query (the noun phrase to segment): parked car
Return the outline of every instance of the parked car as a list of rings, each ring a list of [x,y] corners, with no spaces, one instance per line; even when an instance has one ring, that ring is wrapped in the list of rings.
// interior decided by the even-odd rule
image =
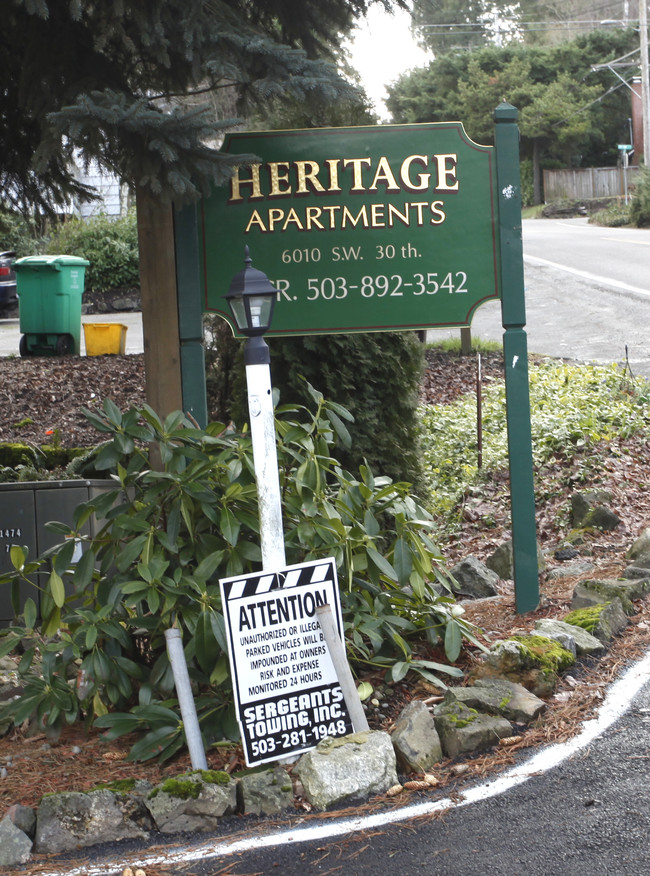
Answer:
[[[18,302],[16,287],[16,274],[13,267],[15,256],[15,251],[0,252],[0,315],[4,315],[9,310],[17,306]]]

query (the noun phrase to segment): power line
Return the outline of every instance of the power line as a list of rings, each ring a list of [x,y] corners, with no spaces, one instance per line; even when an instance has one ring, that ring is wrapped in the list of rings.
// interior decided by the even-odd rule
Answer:
[[[567,25],[604,25],[603,21],[599,19],[552,20],[550,21],[539,21],[531,19],[529,22],[517,19],[500,19],[503,24],[510,27],[518,27],[522,26],[527,27],[533,26],[563,27]],[[416,26],[419,28],[459,28],[476,27],[478,22],[468,22],[460,23],[450,23],[420,24]],[[483,23],[487,26],[495,24],[498,26],[499,20],[489,19],[485,19]],[[637,20],[632,21],[638,24]]]

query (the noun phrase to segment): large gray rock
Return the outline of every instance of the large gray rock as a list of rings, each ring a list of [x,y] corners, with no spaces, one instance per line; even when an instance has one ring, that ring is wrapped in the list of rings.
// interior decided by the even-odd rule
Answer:
[[[0,866],[5,867],[13,867],[19,864],[25,863],[29,859],[33,844],[31,838],[12,822],[11,818],[5,817],[0,822]]]
[[[633,543],[626,555],[630,559],[634,560],[636,565],[640,565],[641,564],[635,561],[642,557],[647,558],[650,563],[650,527],[647,527]]]
[[[470,708],[485,713],[503,716],[506,720],[528,725],[539,716],[546,707],[545,702],[521,685],[504,679],[493,679],[477,679],[474,685],[466,687],[457,687],[449,688],[445,695],[445,701],[450,702],[455,698]]]
[[[140,308],[140,300],[136,297],[115,298],[112,303],[112,309],[115,311],[134,311]]]
[[[470,556],[460,562],[453,567],[451,573],[458,586],[454,588],[455,592],[463,596],[475,599],[495,596],[498,592],[496,588],[499,578],[497,574],[491,570],[475,557]]]
[[[511,539],[498,546],[492,554],[486,560],[486,566],[497,574],[499,578],[505,580],[514,579],[513,543]],[[546,566],[541,547],[537,542],[537,564],[539,573],[544,571]]]
[[[129,795],[120,794],[104,789],[85,793],[77,792],[66,792],[48,795],[43,798],[38,809],[35,840],[35,850],[42,854],[62,852],[106,842],[113,842],[128,839],[147,839],[151,821],[140,799]]]
[[[600,615],[598,622],[593,630],[593,635],[603,642],[607,642],[617,635],[624,631],[629,622],[619,599],[614,599],[611,603],[604,608]]]
[[[413,700],[402,711],[394,725],[391,736],[398,763],[405,772],[426,772],[436,763],[442,760],[442,750],[440,741],[433,718],[426,704],[421,701]]]
[[[504,717],[483,714],[454,699],[435,708],[434,719],[436,727],[439,734],[444,752],[450,757],[487,749],[496,744],[499,739],[512,735],[512,727]]]
[[[586,608],[619,599],[623,610],[630,616],[636,613],[632,600],[641,598],[648,590],[648,585],[643,581],[636,580],[606,579],[600,580],[595,579],[579,582],[574,589],[571,606],[572,610]]]
[[[543,635],[555,640],[564,646],[563,638],[568,636],[573,640],[576,654],[588,656],[601,653],[604,649],[603,643],[585,629],[562,621],[548,618],[543,618],[535,622],[535,629]]]
[[[650,585],[650,556],[641,558],[636,562],[642,562],[643,565],[634,564],[627,566],[623,573],[623,577],[627,579],[640,580]]]
[[[36,813],[32,808],[13,803],[6,812],[4,817],[9,818],[19,829],[32,838],[34,837],[36,822]]]
[[[226,773],[219,771],[199,771],[180,775],[167,780],[154,788],[145,799],[145,804],[158,829],[165,834],[186,831],[206,831],[213,830],[221,817],[231,814],[236,810],[237,800],[236,782]]]
[[[586,560],[576,560],[563,564],[562,566],[553,568],[548,570],[547,575],[549,581],[557,580],[563,578],[589,574],[594,571],[596,567],[593,563]]]
[[[266,815],[276,815],[290,807],[293,803],[293,787],[291,779],[286,771],[280,767],[276,767],[259,772],[252,772],[241,777],[237,784],[237,797],[240,811],[245,814]]]
[[[605,504],[612,501],[613,495],[607,491],[597,490],[574,493],[571,497],[572,519],[573,526],[579,528],[596,528],[609,531],[615,529],[621,522],[620,518]]]
[[[345,801],[364,800],[374,795],[383,793],[397,783],[396,760],[394,749],[389,734],[379,731],[365,731],[336,739],[328,738],[321,741],[316,748],[301,757],[295,769],[301,780],[307,798],[312,805],[320,809]]]
[[[623,574],[626,579],[636,579],[644,581],[645,585],[650,587],[650,528],[646,528],[639,538],[637,538],[629,550],[626,556],[633,561],[625,570]]]

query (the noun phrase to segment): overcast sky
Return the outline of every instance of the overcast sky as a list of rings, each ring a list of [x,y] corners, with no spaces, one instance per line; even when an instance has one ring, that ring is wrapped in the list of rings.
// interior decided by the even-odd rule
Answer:
[[[354,38],[348,45],[352,58],[353,65],[359,73],[366,91],[373,103],[378,114],[382,120],[387,120],[387,112],[383,101],[387,96],[385,86],[394,81],[403,73],[415,67],[424,65],[433,57],[419,48],[414,42],[410,32],[410,14],[405,11],[399,11],[391,16],[381,8],[372,6],[364,23],[355,32]]]

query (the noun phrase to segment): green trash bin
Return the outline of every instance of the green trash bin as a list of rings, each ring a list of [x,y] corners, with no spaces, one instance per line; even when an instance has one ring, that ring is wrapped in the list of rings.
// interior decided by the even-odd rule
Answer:
[[[81,301],[84,289],[85,269],[90,263],[82,258],[64,255],[25,256],[16,261],[14,266],[17,276],[17,292],[19,300],[19,315],[21,336],[19,349],[21,356],[80,354],[81,316]]]

